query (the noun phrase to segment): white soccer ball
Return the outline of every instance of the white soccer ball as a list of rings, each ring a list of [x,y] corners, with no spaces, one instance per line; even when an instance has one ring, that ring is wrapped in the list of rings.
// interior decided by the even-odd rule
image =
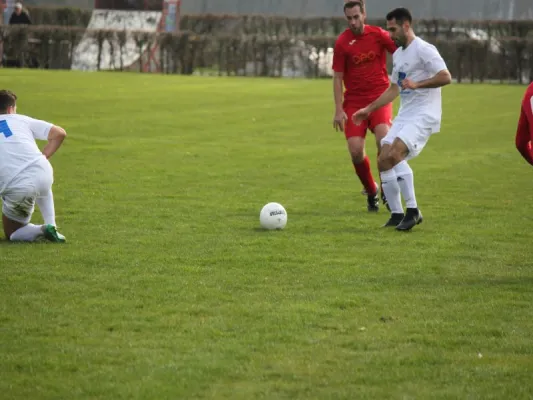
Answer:
[[[269,230],[282,229],[286,226],[287,222],[287,213],[284,207],[278,203],[272,202],[265,205],[262,209],[260,213],[260,223],[262,228]]]

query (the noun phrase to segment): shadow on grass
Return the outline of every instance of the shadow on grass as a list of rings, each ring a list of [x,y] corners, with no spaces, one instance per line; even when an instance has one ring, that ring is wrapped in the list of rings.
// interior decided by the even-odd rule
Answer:
[[[27,242],[19,241],[13,242],[8,240],[4,237],[0,237],[0,246],[36,246],[51,245],[56,245],[59,243],[54,243],[43,239],[33,242]],[[66,243],[60,243],[64,245]]]

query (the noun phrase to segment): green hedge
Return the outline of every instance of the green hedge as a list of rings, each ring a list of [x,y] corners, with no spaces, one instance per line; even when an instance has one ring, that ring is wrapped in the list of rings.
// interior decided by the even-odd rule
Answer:
[[[199,34],[217,34],[221,32],[236,34],[257,34],[299,36],[323,36],[338,35],[347,28],[346,21],[343,17],[327,18],[293,18],[262,16],[207,15],[185,15],[181,17],[180,25],[182,29]],[[452,35],[454,29],[477,29],[485,31],[489,36],[527,37],[529,35],[533,36],[533,20],[515,21],[458,21],[437,19],[415,21],[415,31],[420,30],[430,33],[442,35]],[[368,20],[367,24],[385,27],[387,22],[383,19]]]
[[[74,8],[72,7],[53,7],[31,6],[27,6],[28,11],[33,25],[71,26],[76,27],[87,27],[91,18],[92,10]]]
[[[310,61],[306,49],[313,47],[318,51],[327,52],[335,43],[335,36],[311,36],[298,39],[288,36],[246,35],[198,35],[192,32],[182,32],[178,34],[162,33],[130,32],[106,30],[87,31],[82,28],[58,26],[40,26],[20,27],[0,26],[0,37],[3,41],[5,52],[9,60],[18,60],[24,65],[30,65],[30,60],[45,68],[71,68],[73,50],[86,32],[101,49],[95,57],[100,57],[104,49],[103,45],[106,41],[112,44],[115,51],[121,51],[128,37],[139,43],[157,44],[160,49],[159,60],[164,67],[162,72],[188,74],[204,71],[224,75],[281,76],[282,70],[299,65],[307,77],[326,76],[317,64]],[[496,52],[488,43],[474,40],[431,40],[439,49],[454,77],[461,81],[508,80],[533,81],[533,38],[503,37],[498,39]]]

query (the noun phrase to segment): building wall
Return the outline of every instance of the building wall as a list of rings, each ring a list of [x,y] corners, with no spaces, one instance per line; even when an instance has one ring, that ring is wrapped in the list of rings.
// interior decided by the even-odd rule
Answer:
[[[373,18],[382,17],[391,9],[400,5],[410,8],[416,18],[478,19],[533,19],[533,0],[404,0],[400,3],[396,0],[366,0],[368,15]],[[214,13],[219,14],[260,14],[279,15],[295,17],[331,16],[342,15],[343,0],[182,0],[182,13],[189,14]],[[91,8],[95,0],[22,0],[26,5],[53,5]]]
[[[526,0],[402,0],[401,5],[410,9],[416,18],[479,19],[518,19],[533,18],[533,1]],[[183,0],[182,13],[208,13],[271,14],[301,17],[342,15],[343,0]],[[400,5],[397,0],[366,0],[367,12],[370,17],[382,17],[391,9]]]

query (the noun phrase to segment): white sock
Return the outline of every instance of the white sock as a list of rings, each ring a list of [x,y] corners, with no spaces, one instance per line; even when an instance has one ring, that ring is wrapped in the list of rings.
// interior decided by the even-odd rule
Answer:
[[[408,163],[404,160],[395,166],[394,170],[396,174],[401,193],[405,201],[407,208],[417,208],[417,203],[415,194],[414,183],[414,179],[413,172],[411,168]]]
[[[386,171],[380,173],[382,184],[383,190],[392,213],[395,214],[403,214],[403,209],[401,199],[400,191],[400,187],[397,181],[397,177],[394,168],[390,170]]]
[[[33,242],[38,238],[43,235],[42,230],[42,225],[35,225],[30,223],[30,224],[20,228],[13,233],[10,237],[10,241],[16,241]]]
[[[48,193],[42,194],[36,198],[36,202],[43,217],[45,224],[49,224],[55,226],[56,226],[55,215],[55,210],[53,194],[52,189]]]

